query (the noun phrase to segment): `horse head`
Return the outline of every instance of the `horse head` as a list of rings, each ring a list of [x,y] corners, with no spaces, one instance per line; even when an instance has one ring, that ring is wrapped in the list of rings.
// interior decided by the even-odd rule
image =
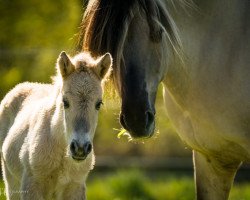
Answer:
[[[113,67],[113,78],[118,92],[122,100],[120,119],[121,124],[134,138],[143,137],[149,137],[153,135],[155,127],[155,102],[157,91],[159,84],[163,79],[166,73],[170,55],[172,51],[170,46],[177,41],[174,25],[168,13],[162,5],[157,1],[137,1],[93,0],[89,2],[83,21],[81,39],[79,43],[82,49],[92,51],[96,56],[107,51],[111,52],[114,60]]]
[[[68,141],[69,153],[74,160],[84,160],[92,150],[92,144],[98,118],[98,112],[102,103],[102,89],[101,84],[109,73],[112,60],[110,54],[106,54],[95,60],[89,54],[83,53],[77,55],[73,58],[71,58],[64,52],[62,52],[59,57],[57,63],[59,73],[58,77],[61,79],[60,92],[61,92],[59,105],[63,108],[66,137],[66,141]]]

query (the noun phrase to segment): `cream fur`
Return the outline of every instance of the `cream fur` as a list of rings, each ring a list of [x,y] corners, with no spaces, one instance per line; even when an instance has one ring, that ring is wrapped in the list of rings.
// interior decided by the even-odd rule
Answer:
[[[29,82],[19,84],[7,94],[0,104],[0,142],[2,162],[2,167],[6,191],[7,199],[39,200],[64,199],[86,199],[85,192],[85,182],[88,174],[94,165],[94,156],[93,149],[84,161],[77,161],[72,158],[69,148],[71,140],[77,136],[80,140],[86,140],[86,137],[92,144],[97,122],[98,112],[95,108],[95,102],[102,97],[101,79],[96,72],[101,67],[107,68],[106,72],[109,73],[112,60],[109,53],[104,67],[101,58],[96,60],[85,53],[80,54],[71,59],[64,53],[60,54],[57,64],[58,74],[53,84],[27,83]],[[77,131],[76,126],[80,127],[85,126],[74,120],[79,116],[83,117],[86,123],[90,124],[87,132]],[[63,96],[68,98],[71,105],[68,110],[64,109],[62,100]],[[71,69],[62,74],[64,67],[69,69],[69,65]],[[65,58],[68,62],[66,66],[59,63],[65,62]]]

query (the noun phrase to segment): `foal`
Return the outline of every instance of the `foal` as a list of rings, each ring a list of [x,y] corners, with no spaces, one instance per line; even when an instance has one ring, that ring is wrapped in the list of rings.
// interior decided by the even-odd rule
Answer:
[[[101,85],[111,71],[112,59],[110,54],[108,53],[97,59],[93,59],[89,54],[85,53],[78,54],[73,58],[68,57],[66,53],[62,52],[57,61],[57,68],[58,74],[55,78],[54,84],[24,83],[18,85],[5,96],[0,105],[0,139],[3,175],[6,189],[7,199],[40,200],[60,199],[70,200],[77,199],[85,200],[85,183],[87,175],[94,165],[93,140],[98,118],[98,111],[102,103],[102,89]]]

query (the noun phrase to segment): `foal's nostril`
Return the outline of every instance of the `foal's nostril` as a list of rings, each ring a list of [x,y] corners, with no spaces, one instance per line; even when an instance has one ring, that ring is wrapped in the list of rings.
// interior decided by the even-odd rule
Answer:
[[[146,130],[150,129],[151,126],[154,122],[154,118],[155,120],[154,114],[150,111],[146,111],[145,116],[146,114],[145,118],[146,117],[145,121],[146,119],[146,128],[145,126]]]
[[[78,146],[75,140],[73,140],[70,145],[70,150],[72,153],[76,153],[78,150]]]
[[[70,145],[70,150],[73,156],[76,157],[84,157],[88,155],[92,150],[92,146],[91,142],[85,142],[84,144],[80,144],[75,140],[73,140]]]
[[[92,146],[90,142],[87,142],[84,146],[84,151],[86,155],[90,153],[92,149]]]

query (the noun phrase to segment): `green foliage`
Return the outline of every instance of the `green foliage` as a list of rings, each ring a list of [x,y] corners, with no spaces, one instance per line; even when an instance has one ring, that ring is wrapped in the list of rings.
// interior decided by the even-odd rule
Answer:
[[[166,178],[165,182],[164,180],[163,182],[162,180],[156,183],[156,189],[151,191],[154,196],[154,199],[161,200],[193,200],[195,195],[194,192],[194,185],[192,179],[186,177],[180,178],[172,177],[174,178]],[[154,187],[154,183],[149,183],[150,187]]]
[[[87,198],[94,200],[131,200],[155,200],[158,195],[153,192],[155,190],[157,185],[151,184],[151,181],[142,173],[137,170],[132,170],[128,171],[124,170],[121,170],[110,176],[100,180],[100,178],[96,177],[95,181],[91,181],[88,183]],[[96,197],[96,193],[100,191],[104,194],[97,198]]]
[[[194,183],[192,177],[185,177],[179,178],[168,173],[164,173],[159,176],[154,177],[150,179],[144,172],[137,170],[125,170],[120,170],[111,174],[101,173],[103,174],[92,172],[87,182],[87,198],[90,200],[195,200],[195,192]],[[250,200],[250,183],[236,183],[233,187],[230,194],[229,200]],[[2,181],[0,181],[0,200],[5,200],[4,189],[4,185]]]
[[[233,200],[249,200],[250,198],[250,184],[248,183],[243,183],[241,184],[237,183],[235,184],[234,184],[233,188],[230,194],[230,198],[228,199]]]
[[[149,182],[148,181],[144,175],[138,171],[130,171],[132,172],[121,171],[116,174],[116,178],[110,178],[109,183],[110,181],[110,186],[112,187],[112,191],[115,196],[116,199],[127,200],[125,199],[144,200],[151,200],[152,198],[151,194],[149,192],[145,183]]]
[[[117,135],[118,139],[119,139],[123,136],[124,136],[127,131],[123,128],[122,129],[118,130],[120,129],[113,129],[119,131]]]
[[[165,173],[159,176],[153,178],[149,178],[146,174],[138,170],[122,170],[108,176],[99,175],[95,175],[91,180],[87,181],[87,195],[88,199],[95,200],[195,200],[195,191],[194,182],[192,177],[185,177],[179,178]],[[238,183],[234,185],[231,191],[229,200],[246,200],[250,199],[250,184],[245,183],[241,184]]]
[[[42,1],[36,0],[13,0],[9,1],[3,0],[0,5],[0,11],[1,15],[0,20],[0,25],[1,29],[0,34],[0,73],[2,78],[0,85],[0,98],[11,88],[17,83],[25,81],[33,81],[46,82],[50,80],[50,76],[54,74],[54,68],[57,56],[63,50],[69,50],[73,43],[72,38],[77,31],[83,10],[82,9],[81,1],[77,0],[68,1],[66,0],[60,0],[54,1],[46,0]]]
[[[50,77],[55,74],[55,62],[60,52],[64,50],[70,53],[74,47],[74,34],[78,32],[78,28],[83,12],[82,0],[70,0],[72,1],[62,0],[53,1],[47,0],[42,1],[34,0],[10,0],[12,1],[5,0],[0,3],[0,14],[1,12],[0,25],[1,29],[0,34],[0,73],[1,77],[0,88],[0,99],[12,88],[18,83],[26,81],[41,82],[50,82]],[[112,128],[120,129],[119,119],[120,107],[119,100],[113,90],[113,86],[109,83],[106,88],[111,91],[105,93],[104,101],[105,105],[101,112],[95,138],[95,151],[97,155],[110,155],[110,151],[114,155],[130,155],[165,156],[190,155],[190,151],[186,151],[172,129],[165,115],[161,97],[161,88],[159,91],[157,101],[157,129],[157,133],[150,141],[134,141],[128,142],[128,137],[117,138],[117,135],[122,136]]]
[[[5,195],[6,197],[5,192],[5,187],[3,181],[0,180],[0,200],[6,200],[6,198]]]

